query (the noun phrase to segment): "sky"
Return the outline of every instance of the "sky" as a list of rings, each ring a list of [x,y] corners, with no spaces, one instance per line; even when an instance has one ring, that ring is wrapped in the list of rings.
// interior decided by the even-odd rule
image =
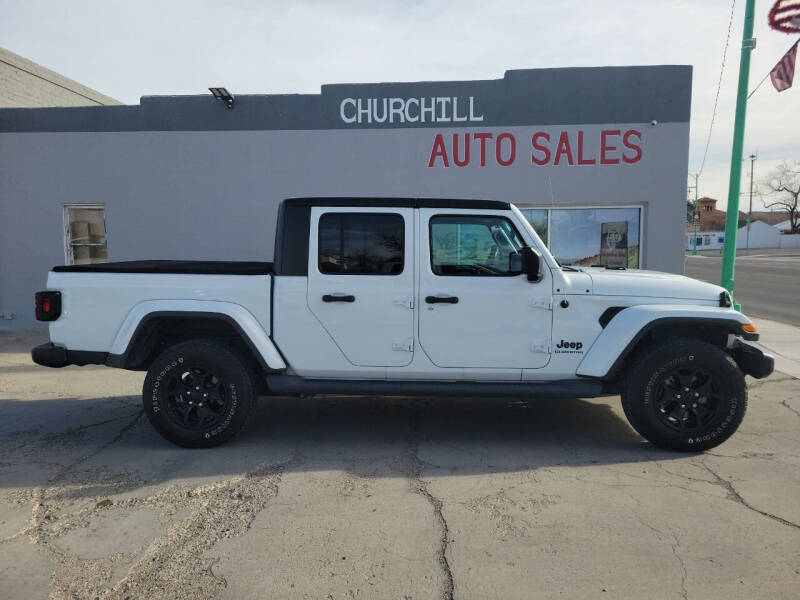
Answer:
[[[70,1],[0,0],[0,46],[126,103],[137,104],[141,96],[207,93],[208,86],[225,86],[233,93],[319,93],[322,83],[494,79],[512,68],[678,64],[694,66],[689,173],[699,173],[707,141],[731,12],[732,0],[639,0],[554,2],[550,0],[410,1],[371,1],[167,0],[74,0]],[[761,179],[782,160],[800,159],[800,83],[779,95],[767,79],[749,101],[744,156],[756,153],[755,180]],[[736,0],[729,48],[708,155],[699,180],[699,194],[719,199],[721,208],[726,204],[745,0]],[[768,29],[767,14],[773,0],[756,2],[755,32],[757,46],[752,55],[750,86],[751,91],[798,38]],[[749,159],[742,180],[743,194],[749,191]]]

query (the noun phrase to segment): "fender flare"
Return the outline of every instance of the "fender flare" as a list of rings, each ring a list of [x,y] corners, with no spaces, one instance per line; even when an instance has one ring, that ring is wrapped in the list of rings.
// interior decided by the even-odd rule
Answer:
[[[222,301],[176,300],[152,300],[139,303],[132,308],[118,330],[106,362],[110,366],[124,367],[131,351],[131,341],[136,339],[136,335],[150,319],[165,317],[208,317],[223,320],[233,327],[253,352],[255,357],[263,367],[273,370],[282,370],[287,367],[286,363],[264,328],[254,316],[244,307],[234,303]]]
[[[750,320],[738,311],[707,306],[681,305],[640,305],[626,308],[615,315],[594,342],[578,366],[576,374],[583,377],[605,378],[617,371],[627,357],[637,344],[647,333],[659,326],[689,324],[694,326],[709,325],[720,326],[737,335],[743,336],[742,325],[749,324]]]

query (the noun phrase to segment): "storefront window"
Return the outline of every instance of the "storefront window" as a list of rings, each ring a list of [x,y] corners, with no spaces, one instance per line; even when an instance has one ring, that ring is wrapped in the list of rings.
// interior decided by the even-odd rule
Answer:
[[[522,213],[531,224],[559,262],[564,265],[588,266],[595,265],[605,265],[611,267],[640,268],[640,243],[639,239],[641,208],[637,207],[614,208],[584,208],[522,209]]]
[[[67,264],[73,264],[77,265],[108,262],[104,209],[103,205],[65,205],[64,210],[65,232],[65,251]]]

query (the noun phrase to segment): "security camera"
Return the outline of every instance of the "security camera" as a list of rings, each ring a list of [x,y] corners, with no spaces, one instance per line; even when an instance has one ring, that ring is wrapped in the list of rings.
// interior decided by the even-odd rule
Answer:
[[[650,121],[651,126],[655,126],[659,123],[658,122],[657,120],[651,120],[651,123]]]

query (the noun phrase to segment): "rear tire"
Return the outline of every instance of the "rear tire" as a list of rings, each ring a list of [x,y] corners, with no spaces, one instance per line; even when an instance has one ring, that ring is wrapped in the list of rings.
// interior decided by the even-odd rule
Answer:
[[[622,407],[630,423],[636,431],[653,444],[661,448],[679,451],[703,451],[721,444],[735,432],[743,420],[747,406],[747,389],[743,375],[733,359],[719,347],[699,340],[681,339],[662,342],[646,349],[628,370],[622,393]]]
[[[167,348],[151,364],[143,386],[143,406],[149,420],[155,429],[170,442],[184,447],[199,448],[216,446],[233,438],[246,424],[256,400],[254,374],[246,360],[230,347],[213,340],[191,340]]]

